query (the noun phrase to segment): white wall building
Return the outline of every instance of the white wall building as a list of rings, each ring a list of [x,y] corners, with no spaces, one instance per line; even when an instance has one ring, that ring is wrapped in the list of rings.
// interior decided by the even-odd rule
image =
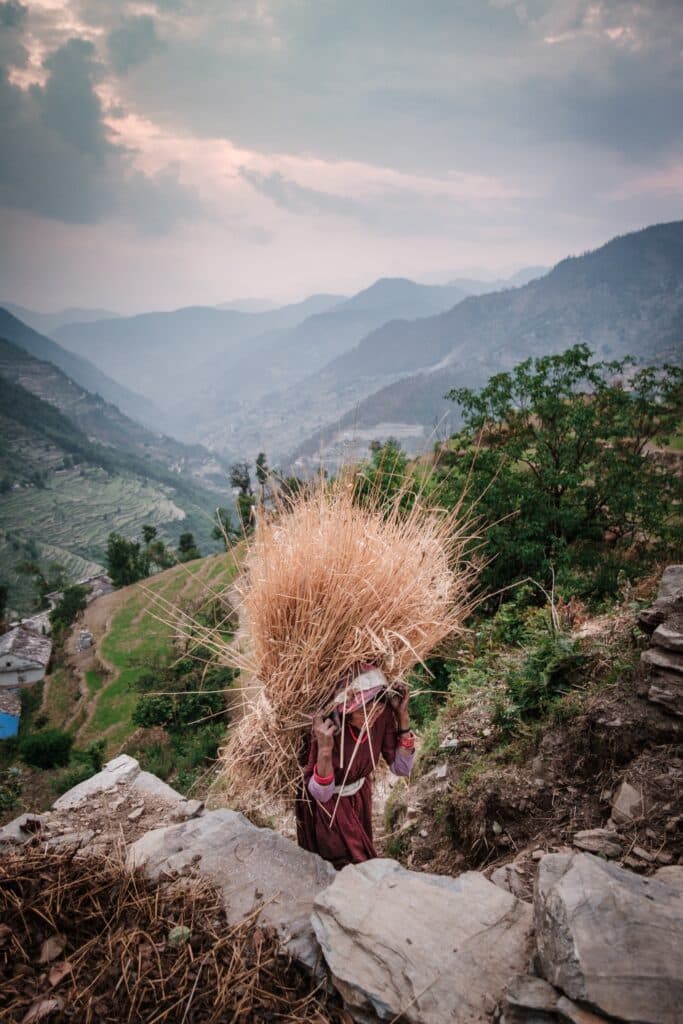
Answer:
[[[50,638],[19,626],[0,636],[0,687],[14,687],[36,683],[45,676],[53,645]]]

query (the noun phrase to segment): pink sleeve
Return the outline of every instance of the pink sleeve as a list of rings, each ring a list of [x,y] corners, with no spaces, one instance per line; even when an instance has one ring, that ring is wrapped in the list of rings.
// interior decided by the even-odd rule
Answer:
[[[411,773],[414,761],[415,753],[415,749],[409,750],[399,745],[397,751],[390,769],[393,774],[397,776],[407,776]]]
[[[333,797],[335,784],[334,779],[327,785],[323,785],[316,780],[313,774],[308,781],[308,790],[312,797],[317,801],[323,803],[328,801]]]

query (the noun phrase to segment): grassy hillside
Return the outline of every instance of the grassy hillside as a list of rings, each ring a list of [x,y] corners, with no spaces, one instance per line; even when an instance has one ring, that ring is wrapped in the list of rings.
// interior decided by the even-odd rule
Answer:
[[[232,675],[224,669],[203,681],[203,663],[186,656],[186,644],[176,628],[178,613],[211,622],[217,609],[222,621],[225,593],[236,573],[236,558],[225,553],[174,567],[142,583],[113,592],[91,603],[55,655],[52,671],[42,683],[28,690],[19,733],[23,737],[48,728],[68,733],[74,743],[69,765],[48,771],[26,766],[13,745],[0,744],[0,769],[15,765],[21,771],[22,805],[38,811],[48,808],[58,794],[92,773],[102,761],[124,750],[139,758],[144,767],[171,781],[180,791],[196,790],[225,736],[231,700]],[[141,728],[132,720],[138,701],[156,698],[150,691],[171,693],[185,719],[181,729],[170,727]],[[196,689],[206,688],[215,713],[207,721],[197,709]],[[81,652],[75,646],[80,628],[92,630],[95,645]],[[0,823],[20,813],[11,807],[0,807]],[[174,666],[179,666],[180,680],[173,681]],[[163,613],[158,612],[157,599],[165,602]]]
[[[85,612],[84,623],[93,630],[97,644],[94,658],[77,656],[69,661],[69,673],[82,671],[88,691],[87,705],[79,714],[78,742],[82,745],[105,738],[108,753],[115,754],[136,730],[131,717],[138,698],[135,685],[141,675],[178,655],[181,651],[170,611],[162,613],[154,605],[153,596],[182,609],[194,609],[210,599],[212,590],[221,590],[230,584],[236,572],[233,557],[225,554],[174,567],[143,583],[134,585],[101,599],[107,606],[98,608],[97,602]],[[158,618],[168,616],[169,621],[161,622]]]

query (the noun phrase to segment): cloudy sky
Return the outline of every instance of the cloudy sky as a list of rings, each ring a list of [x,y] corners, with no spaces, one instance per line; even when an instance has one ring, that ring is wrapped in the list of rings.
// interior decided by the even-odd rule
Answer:
[[[436,279],[460,272],[504,273],[528,264],[548,264],[651,222],[683,218],[683,0],[223,0],[6,0],[0,3],[0,231],[0,298],[47,310],[75,304],[128,311],[224,301],[240,297],[296,298],[316,290],[353,291],[386,274]]]

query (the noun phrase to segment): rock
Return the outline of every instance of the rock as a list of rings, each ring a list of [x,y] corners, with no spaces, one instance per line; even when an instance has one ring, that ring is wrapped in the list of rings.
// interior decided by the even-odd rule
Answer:
[[[651,642],[657,646],[675,652],[680,652],[683,656],[683,633],[674,627],[669,622],[664,622],[656,628],[652,636]]]
[[[683,566],[679,565],[668,566],[664,571],[661,579],[657,598],[653,606],[638,613],[637,619],[640,626],[647,632],[651,632],[673,612],[679,608],[683,594]]]
[[[629,824],[643,815],[644,810],[643,793],[624,780],[618,788],[612,802],[612,819],[617,824]]]
[[[654,855],[650,853],[642,847],[638,846],[634,846],[631,851],[634,856],[648,863],[652,863],[655,859]]]
[[[657,603],[672,602],[683,592],[683,564],[678,564],[669,566],[663,572],[658,592]]]
[[[140,805],[132,810],[127,817],[129,821],[133,822],[139,820],[144,812],[144,805]]]
[[[661,706],[668,712],[677,716],[683,716],[683,676],[675,673],[658,670],[652,677],[647,692],[647,696],[650,701]]]
[[[531,928],[531,908],[485,879],[479,872],[468,872],[456,878],[410,872],[391,860],[378,859],[344,868],[316,898],[312,922],[336,986],[356,1021],[397,1019],[424,1024],[451,1024],[488,1020],[512,978],[525,969]]]
[[[48,840],[43,847],[47,850],[57,851],[60,853],[70,853],[74,854],[90,844],[95,837],[95,832],[90,829],[82,829],[64,833]]]
[[[654,877],[659,881],[663,882],[681,892],[683,892],[683,866],[679,865],[672,865],[660,868],[655,872]]]
[[[656,878],[647,879],[586,853],[548,855],[541,861],[536,881],[534,901],[538,962],[543,977],[572,1000],[588,1004],[597,1012],[626,1021],[637,1021],[641,1024],[678,1024],[683,1003],[683,896],[677,889]]]
[[[545,855],[546,851],[540,848],[538,848],[533,851],[531,856],[534,861],[540,861]]]
[[[203,811],[205,806],[204,802],[196,799],[185,800],[180,803],[172,815],[173,820],[178,821],[189,820],[198,816]]]
[[[617,834],[612,830],[597,828],[590,830],[585,830],[576,833],[573,838],[573,844],[580,849],[609,858],[615,858],[621,856],[622,852],[621,842]]]
[[[437,781],[441,781],[447,779],[448,767],[445,763],[437,766],[428,772],[425,777],[427,778],[431,778]]]
[[[276,930],[285,949],[308,967],[313,967],[319,956],[319,949],[310,921],[314,898],[323,887],[330,884],[336,873],[331,865],[314,854],[305,851],[273,830],[255,827],[242,814],[221,808],[184,823],[149,831],[129,848],[129,864],[144,864],[148,875],[153,879],[176,872],[181,873],[194,865],[199,874],[209,880],[222,891],[225,909],[230,923],[237,923],[263,905],[258,921]]]
[[[557,991],[544,979],[532,976],[522,976],[513,980],[509,987],[505,997],[505,1002],[510,1009],[521,1011],[532,1011],[537,1014],[554,1014],[557,1005],[558,997]],[[513,1019],[529,1020],[529,1014],[520,1015],[516,1014]]]
[[[449,751],[457,749],[458,743],[457,737],[453,735],[447,735],[444,739],[439,745],[439,749]]]
[[[168,784],[149,772],[140,771],[132,781],[131,794],[132,798],[150,798],[155,802],[175,807],[187,802],[185,798]]]
[[[656,647],[652,647],[641,654],[641,663],[657,670],[662,670],[679,674],[683,674],[683,659],[677,653]]]
[[[53,809],[58,811],[69,810],[80,807],[95,796],[112,790],[119,784],[125,784],[132,781],[141,771],[137,760],[127,755],[121,755],[106,764],[102,770],[69,790],[57,799],[53,805]]]
[[[518,898],[528,900],[529,895],[528,888],[523,878],[513,864],[506,864],[493,870],[490,877],[490,881],[495,885]]]
[[[577,1005],[577,1004],[565,997],[561,996],[558,1000],[556,1009],[559,1017],[562,1021],[566,1021],[570,1024],[608,1024],[605,1018]]]
[[[45,815],[38,815],[25,813],[11,821],[0,829],[0,847],[4,845],[21,844],[31,841],[34,835],[44,829],[49,821],[49,817]]]

